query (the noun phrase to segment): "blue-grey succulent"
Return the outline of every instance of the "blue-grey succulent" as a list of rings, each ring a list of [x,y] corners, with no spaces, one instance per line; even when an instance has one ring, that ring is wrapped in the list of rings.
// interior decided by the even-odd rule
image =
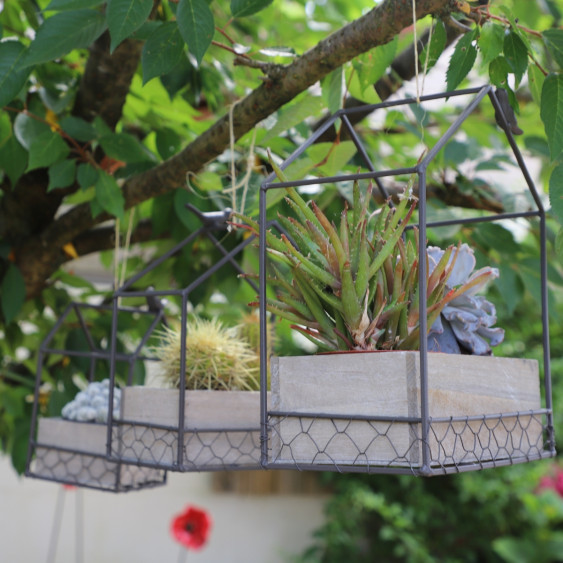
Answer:
[[[86,389],[77,393],[75,399],[65,405],[62,410],[62,417],[69,420],[99,422],[107,422],[108,418],[109,392],[109,379],[106,379],[101,382],[90,382]],[[115,387],[113,398],[113,418],[119,418],[120,405],[121,399],[121,390]]]
[[[497,320],[495,306],[484,297],[476,294],[484,290],[488,283],[498,277],[498,268],[485,267],[473,272],[476,262],[473,250],[466,244],[462,244],[452,255],[450,259],[455,261],[446,285],[452,289],[460,285],[467,284],[471,285],[470,289],[457,296],[446,305],[432,326],[428,338],[428,350],[455,353],[467,352],[476,355],[490,355],[492,346],[500,344],[504,338],[504,329],[493,326]],[[442,258],[444,251],[437,247],[428,247],[427,251],[430,274]]]

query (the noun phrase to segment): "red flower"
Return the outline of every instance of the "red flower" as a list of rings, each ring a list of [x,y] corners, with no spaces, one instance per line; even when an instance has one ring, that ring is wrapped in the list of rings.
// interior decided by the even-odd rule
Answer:
[[[175,540],[182,544],[187,548],[197,550],[202,548],[207,541],[208,536],[212,523],[211,519],[207,512],[196,507],[188,506],[183,513],[179,514],[172,520],[171,527],[171,532]]]
[[[563,469],[557,468],[553,476],[546,476],[542,477],[539,483],[538,488],[540,490],[551,489],[555,491],[559,496],[563,497]]]

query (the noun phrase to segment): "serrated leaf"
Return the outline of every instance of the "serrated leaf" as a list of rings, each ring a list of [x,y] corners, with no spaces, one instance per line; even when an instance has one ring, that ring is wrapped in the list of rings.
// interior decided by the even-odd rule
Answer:
[[[184,42],[178,28],[178,25],[174,22],[166,22],[157,28],[148,39],[143,47],[142,56],[143,84],[145,84],[154,77],[160,76],[170,71],[178,64],[183,52]]]
[[[114,159],[128,163],[143,162],[143,161],[152,160],[148,153],[137,139],[131,135],[126,133],[112,133],[103,137],[99,141],[106,155]]]
[[[27,68],[22,68],[22,62],[25,57],[25,47],[17,41],[2,41],[0,44],[0,107],[4,106],[10,102],[19,92],[23,87],[30,73],[31,69]]]
[[[433,67],[445,49],[447,39],[445,27],[441,20],[438,19],[434,27],[430,43],[426,45],[419,57],[419,62],[423,69],[426,63],[427,64],[427,70]],[[425,62],[428,56],[428,63]]]
[[[492,61],[489,66],[489,76],[492,83],[496,86],[502,88],[506,88],[507,86],[508,74],[511,70],[504,56],[499,56]]]
[[[297,125],[309,117],[313,117],[321,113],[323,105],[320,97],[310,97],[308,96],[303,98],[295,104],[286,109],[281,111],[275,124],[266,134],[260,142],[264,143],[277,136],[281,133]]]
[[[28,171],[43,167],[47,167],[56,162],[64,158],[69,152],[69,147],[59,135],[50,131],[46,131],[34,139],[31,144],[29,151],[29,158],[27,170]]]
[[[90,164],[88,163],[83,163],[78,166],[77,171],[77,180],[83,191],[90,187],[95,185],[98,179],[99,171]]]
[[[545,77],[543,73],[535,64],[531,64],[528,69],[528,82],[531,93],[534,100],[539,107],[541,103],[541,93]]]
[[[195,58],[200,65],[204,55],[211,43],[214,33],[214,22],[213,15],[206,1],[204,0],[180,0],[178,7],[176,16],[179,29],[182,37],[187,45],[190,52]]]
[[[83,142],[89,142],[97,137],[97,133],[92,124],[80,118],[73,116],[65,116],[60,123],[62,130],[74,139]]]
[[[104,15],[98,11],[86,9],[58,13],[45,20],[38,30],[34,40],[31,44],[24,62],[28,66],[50,61],[59,58],[75,49],[86,48],[102,34],[106,27]]]
[[[106,0],[52,0],[49,4],[45,9],[45,11],[55,10],[58,11],[71,10],[96,7],[102,4]]]
[[[449,63],[447,74],[447,90],[454,90],[462,81],[467,75],[472,68],[476,59],[477,51],[472,43],[477,35],[477,29],[472,32],[466,33],[457,43]]]
[[[125,202],[122,191],[114,178],[103,171],[99,171],[99,175],[95,185],[96,201],[103,210],[121,219],[124,217],[124,206]]]
[[[504,26],[490,22],[486,22],[481,29],[478,44],[483,60],[483,64],[488,64],[494,59],[502,53],[505,34],[505,30]]]
[[[274,0],[231,0],[231,12],[234,17],[246,17],[254,14],[262,10],[271,4]]]
[[[550,53],[553,57],[561,69],[563,70],[563,29],[551,29],[543,32],[542,34],[544,38],[545,42]]]
[[[552,171],[549,182],[549,196],[552,212],[555,216],[561,225],[563,225],[563,164],[560,164]]]
[[[0,148],[0,167],[8,177],[14,188],[18,180],[23,174],[27,167],[28,153],[12,134]]]
[[[110,52],[113,52],[118,45],[140,27],[147,19],[153,7],[153,0],[108,0],[107,7],[107,18],[108,26],[111,38]]]
[[[528,63],[528,52],[525,45],[517,34],[512,31],[505,36],[503,48],[505,57],[511,69],[515,76],[516,81],[515,85],[517,88],[527,69]]]
[[[554,160],[560,155],[563,150],[563,75],[559,74],[552,74],[545,78],[542,90],[540,115],[543,122],[550,149],[551,158]]]
[[[340,67],[328,75],[321,80],[321,86],[322,96],[330,113],[334,113],[342,108],[342,100],[343,96],[342,92],[343,82],[343,68]]]
[[[5,324],[7,325],[14,319],[21,309],[25,301],[26,290],[25,287],[25,281],[19,269],[14,264],[10,264],[2,280],[0,287],[0,298]]]
[[[76,169],[76,164],[74,160],[65,159],[52,165],[49,169],[49,182],[47,192],[57,188],[66,188],[74,182]]]

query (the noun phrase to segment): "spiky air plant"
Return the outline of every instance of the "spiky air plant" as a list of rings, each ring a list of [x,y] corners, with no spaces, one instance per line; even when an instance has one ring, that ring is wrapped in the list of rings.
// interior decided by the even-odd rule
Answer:
[[[259,388],[258,379],[258,364],[257,355],[248,342],[241,337],[237,327],[224,327],[217,319],[209,320],[194,318],[187,321],[185,346],[186,351],[185,384],[186,389],[195,390],[255,390]],[[152,349],[155,356],[161,360],[161,377],[172,387],[180,387],[180,359],[181,337],[180,327],[172,328],[167,327],[160,332],[161,344]]]
[[[455,262],[447,283],[450,288],[462,284],[470,283],[477,280],[470,290],[450,301],[444,308],[432,326],[428,339],[429,349],[439,351],[450,351],[456,353],[464,352],[475,355],[488,355],[492,353],[491,347],[500,344],[504,338],[504,330],[498,327],[492,328],[496,321],[496,310],[493,304],[482,296],[476,295],[479,291],[483,291],[490,282],[499,276],[497,268],[485,267],[474,272],[476,261],[473,250],[466,244],[462,244],[456,251]],[[430,271],[441,260],[444,251],[437,247],[428,247],[428,254]]]
[[[372,350],[417,349],[419,345],[418,233],[415,228],[406,242],[402,237],[415,208],[417,200],[404,196],[395,207],[384,204],[377,213],[370,213],[369,206],[372,189],[370,184],[363,197],[356,181],[353,191],[353,206],[344,206],[338,227],[328,219],[312,200],[310,208],[294,188],[287,188],[287,202],[295,214],[295,218],[278,217],[289,236],[278,236],[269,231],[266,240],[273,273],[268,280],[276,295],[267,299],[268,310],[293,323],[292,327],[300,332],[324,350]],[[432,325],[447,304],[470,288],[475,280],[450,289],[446,284],[455,263],[451,258],[456,247],[450,246],[428,276],[427,294],[428,326]],[[239,215],[249,229],[258,235],[258,223]]]

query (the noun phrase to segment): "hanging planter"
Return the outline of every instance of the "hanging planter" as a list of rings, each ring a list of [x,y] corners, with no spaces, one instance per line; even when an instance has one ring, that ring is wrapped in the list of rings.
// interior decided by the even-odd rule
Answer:
[[[226,264],[230,263],[238,274],[243,273],[234,259],[252,240],[248,239],[228,251],[215,237],[212,231],[225,230],[230,211],[203,214],[188,206],[202,220],[202,227],[130,280],[114,294],[114,327],[111,340],[115,342],[119,299],[145,297],[152,300],[170,297],[177,299],[180,313],[178,327],[168,327],[155,334],[159,343],[150,350],[164,388],[137,386],[123,389],[121,417],[109,421],[118,438],[118,443],[112,445],[110,459],[157,468],[181,471],[260,469],[260,396],[258,390],[258,355],[236,328],[224,328],[219,322],[198,320],[187,313],[190,294]],[[184,289],[134,291],[133,284],[200,236],[207,237],[223,256]],[[246,280],[256,289],[252,280]]]
[[[107,307],[72,303],[65,310],[46,339],[42,342],[39,354],[29,450],[25,476],[78,486],[116,492],[123,492],[166,484],[166,472],[110,460],[107,456],[108,431],[109,389],[108,380],[103,384],[93,379],[109,360],[110,352],[100,347],[91,333],[87,319],[92,312],[98,316],[104,313],[111,313],[111,308]],[[86,390],[78,393],[77,398],[62,409],[62,417],[52,417],[40,416],[43,371],[49,365],[54,366],[65,365],[74,361],[83,368],[82,374],[77,368],[74,375],[81,375],[92,382]],[[74,333],[87,343],[87,349],[59,347],[56,341],[64,324],[81,327]],[[129,309],[122,312],[144,316],[147,312]],[[122,361],[126,355],[120,354]]]
[[[268,178],[261,187],[260,224],[250,225],[260,236],[260,302],[275,314],[290,320],[299,332],[325,350],[355,350],[351,353],[279,358],[271,360],[272,400],[262,393],[263,433],[262,459],[265,467],[418,474],[427,476],[516,463],[554,456],[548,340],[544,209],[507,124],[497,93],[490,86],[420,98],[422,104],[431,100],[471,95],[471,101],[440,139],[420,157],[415,166],[386,170],[376,169],[350,122],[355,110],[341,110],[323,125]],[[503,331],[497,327],[494,306],[476,292],[499,274],[491,267],[472,272],[475,265],[471,249],[460,243],[443,250],[426,247],[427,229],[508,219],[538,218],[541,233],[542,319],[544,335],[543,390],[541,394],[538,363],[534,360],[491,357],[491,347],[502,341]],[[514,213],[496,213],[437,221],[427,220],[426,189],[434,161],[454,139],[472,112],[487,97],[493,105],[497,124],[503,129],[536,209]],[[284,175],[296,161],[306,162],[306,151],[332,126],[355,147],[366,170],[338,176],[310,177],[294,180]],[[306,205],[295,189],[301,186],[334,184],[348,191],[353,183],[353,204],[342,212],[339,226],[329,221],[315,205]],[[266,192],[286,187],[288,206],[295,212],[294,219],[281,220],[289,236],[278,238],[266,231]],[[406,190],[396,206],[384,204],[374,213],[370,208],[372,183],[385,201],[390,180]],[[373,105],[373,111],[415,104],[419,114],[430,115],[430,109],[413,99]],[[418,222],[416,230],[407,225],[416,208]],[[266,360],[263,350],[261,384],[266,383]],[[261,321],[265,339],[266,311],[263,305]],[[275,286],[275,292],[267,293],[267,281]],[[411,195],[418,189],[418,206]]]

